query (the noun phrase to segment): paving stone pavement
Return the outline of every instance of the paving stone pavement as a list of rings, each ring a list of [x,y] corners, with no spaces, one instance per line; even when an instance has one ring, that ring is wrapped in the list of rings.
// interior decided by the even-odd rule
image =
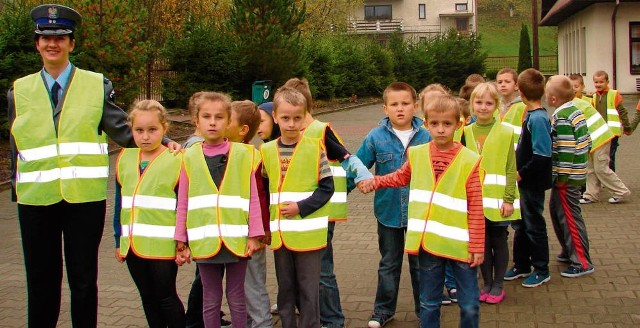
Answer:
[[[574,279],[564,278],[559,274],[566,266],[554,260],[560,248],[549,222],[548,227],[551,252],[551,282],[530,290],[519,285],[521,281],[505,282],[506,300],[500,305],[481,305],[481,327],[636,327],[640,326],[640,210],[640,166],[637,166],[640,132],[630,137],[622,137],[617,157],[618,174],[633,192],[626,203],[611,205],[606,202],[586,205],[582,208],[588,228],[592,257],[596,270],[592,275]],[[347,327],[366,327],[373,305],[377,281],[377,265],[379,258],[375,220],[372,207],[373,195],[362,195],[356,191],[349,195],[349,220],[336,226],[334,241],[335,265]],[[114,258],[111,217],[114,205],[110,198],[100,254],[99,299],[99,327],[146,327],[146,323],[137,291],[125,265],[117,263]],[[6,257],[0,264],[0,327],[26,327],[26,287],[16,207],[10,200],[9,190],[0,192],[0,230],[5,235],[0,241],[0,249],[4,249]],[[330,122],[345,141],[349,150],[355,152],[365,134],[383,117],[382,105],[378,104],[320,115],[319,119]],[[418,320],[414,313],[407,264],[405,259],[396,317],[386,327],[418,327]],[[192,263],[179,269],[177,287],[182,300],[186,302],[195,267]],[[68,289],[64,281],[59,327],[71,327]],[[458,309],[456,305],[443,306],[442,317],[443,327],[458,327]],[[268,290],[274,303],[277,289],[272,254],[268,251]],[[635,107],[637,96],[625,96],[625,103],[630,110]],[[280,327],[278,316],[274,316],[275,327]]]

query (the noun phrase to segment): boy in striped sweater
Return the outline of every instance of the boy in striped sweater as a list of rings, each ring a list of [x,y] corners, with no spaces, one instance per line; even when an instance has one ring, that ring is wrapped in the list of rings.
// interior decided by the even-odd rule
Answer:
[[[580,188],[586,184],[587,163],[591,140],[584,115],[573,103],[574,93],[570,79],[565,76],[557,76],[550,77],[546,85],[546,99],[549,106],[556,108],[552,117],[552,176],[553,184],[549,207],[551,217],[554,229],[562,247],[567,253],[571,262],[570,266],[560,274],[564,277],[577,277],[595,272],[589,254],[589,247],[586,226],[581,214],[580,205]]]

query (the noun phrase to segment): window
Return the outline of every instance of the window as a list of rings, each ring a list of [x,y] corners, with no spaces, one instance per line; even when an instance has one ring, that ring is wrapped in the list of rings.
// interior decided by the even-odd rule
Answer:
[[[426,19],[426,5],[424,4],[419,4],[419,19]]]
[[[629,24],[630,62],[630,74],[636,75],[640,75],[640,22],[630,22]]]
[[[388,20],[392,19],[392,5],[379,5],[371,6],[365,6],[365,20]]]
[[[456,3],[455,6],[455,11],[460,12],[464,12],[468,11],[468,7],[467,3]]]
[[[468,30],[469,21],[468,18],[464,17],[466,18],[457,18],[455,19],[456,25],[456,30],[459,32],[467,32]]]

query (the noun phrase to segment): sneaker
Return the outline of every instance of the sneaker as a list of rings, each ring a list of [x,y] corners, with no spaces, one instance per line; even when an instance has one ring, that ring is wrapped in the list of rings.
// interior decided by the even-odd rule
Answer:
[[[523,281],[522,286],[530,288],[537,287],[541,285],[546,282],[550,281],[550,274],[548,273],[544,274],[537,271],[533,273]]]
[[[520,278],[524,278],[528,277],[531,273],[531,271],[526,272],[519,269],[518,270],[515,266],[511,268],[505,273],[504,280],[509,281],[511,281]]]
[[[452,299],[445,293],[443,293],[441,297],[441,304],[444,305],[450,305],[452,303]]]
[[[596,269],[593,267],[587,269],[583,269],[582,267],[573,266],[569,266],[567,269],[561,272],[561,276],[565,277],[574,278],[593,273]]]
[[[220,311],[220,319],[221,327],[231,327],[232,323],[231,322],[224,319],[223,318],[225,315],[223,311]]]
[[[458,302],[457,295],[457,290],[454,288],[447,290],[448,296],[454,304]]]
[[[609,198],[608,202],[611,204],[615,204],[623,202],[625,200],[621,197],[613,197]]]
[[[383,314],[378,314],[374,313],[368,323],[368,327],[371,328],[378,328],[382,327],[389,322],[393,320],[393,315]]]
[[[270,308],[270,313],[273,314],[278,314],[278,310],[277,303],[274,303]]]
[[[559,253],[556,258],[558,262],[567,263],[571,263],[571,261],[567,255],[563,253]]]
[[[588,198],[584,197],[582,197],[582,199],[581,197],[579,201],[580,203],[581,204],[589,204],[594,203],[594,201]]]

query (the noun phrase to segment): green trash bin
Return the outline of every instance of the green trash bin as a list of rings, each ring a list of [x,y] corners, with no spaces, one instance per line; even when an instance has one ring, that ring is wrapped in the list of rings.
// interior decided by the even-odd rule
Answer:
[[[272,80],[263,80],[259,81],[255,81],[252,86],[252,100],[257,106],[263,103],[268,102],[271,97],[271,90],[272,86],[271,84]]]

